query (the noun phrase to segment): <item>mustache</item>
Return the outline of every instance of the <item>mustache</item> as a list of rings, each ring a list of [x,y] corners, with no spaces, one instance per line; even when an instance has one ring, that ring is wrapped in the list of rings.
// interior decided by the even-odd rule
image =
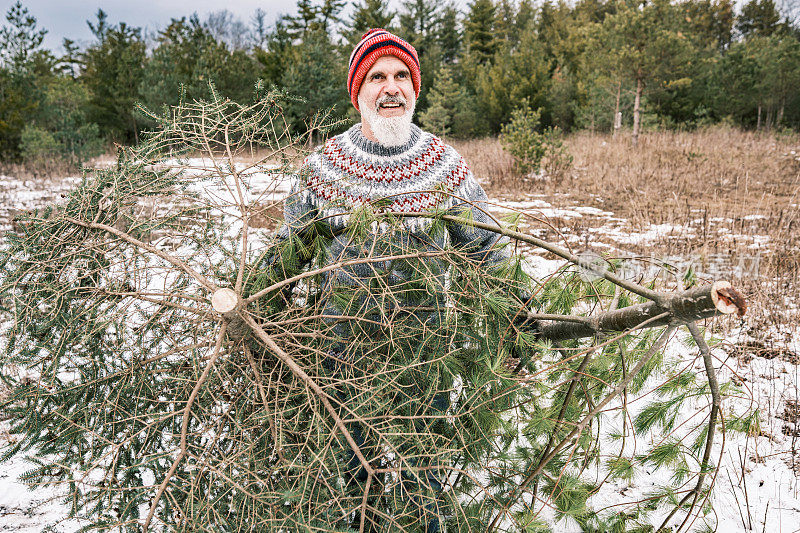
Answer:
[[[406,107],[407,101],[403,96],[398,94],[399,95],[385,95],[381,97],[376,100],[376,108],[378,108],[382,105],[387,103],[391,103],[400,104]]]

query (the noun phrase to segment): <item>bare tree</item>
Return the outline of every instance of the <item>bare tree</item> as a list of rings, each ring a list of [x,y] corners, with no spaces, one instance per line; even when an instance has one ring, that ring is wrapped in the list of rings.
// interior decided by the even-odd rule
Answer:
[[[230,11],[226,9],[209,13],[206,18],[203,25],[210,33],[217,40],[225,43],[233,49],[246,49],[249,44],[248,38],[249,32],[247,26]]]

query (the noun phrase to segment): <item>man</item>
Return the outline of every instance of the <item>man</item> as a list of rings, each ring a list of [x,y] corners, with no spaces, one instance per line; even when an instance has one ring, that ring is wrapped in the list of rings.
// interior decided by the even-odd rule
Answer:
[[[284,207],[285,222],[277,235],[282,239],[304,235],[315,221],[327,221],[331,236],[322,254],[327,263],[375,257],[396,257],[404,254],[442,252],[451,245],[476,263],[496,264],[508,255],[495,232],[475,228],[469,224],[450,224],[444,232],[428,217],[394,217],[394,225],[375,221],[369,234],[358,239],[349,230],[354,212],[367,206],[373,211],[411,214],[435,211],[464,215],[476,221],[496,225],[486,210],[487,195],[471,174],[464,160],[453,148],[411,123],[421,87],[420,66],[415,47],[382,28],[366,32],[350,56],[347,88],[353,105],[361,114],[361,122],[326,142],[320,150],[307,157]],[[446,350],[451,339],[435,333],[444,311],[447,268],[442,260],[425,257],[429,285],[422,291],[413,268],[396,260],[354,264],[323,274],[321,315],[330,319],[333,343],[326,348],[328,369],[337,377],[350,368],[367,366],[368,357],[380,352],[375,345],[407,326],[418,330],[404,341],[394,339],[384,358],[418,350],[421,360],[437,350]],[[424,532],[440,531],[442,479],[447,469],[426,459],[424,451],[415,453],[402,472],[401,494],[415,502]],[[426,404],[412,413],[422,413],[414,423],[414,429],[421,432],[426,419],[445,417],[450,395],[428,390],[452,390],[452,381],[421,385],[427,377],[421,374],[418,380],[412,379],[404,391],[409,404]],[[380,466],[382,450],[381,436],[371,435],[357,423],[349,426],[358,445],[370,450],[369,460]],[[368,476],[352,452],[345,452],[347,484],[364,483]],[[398,308],[427,309],[410,312],[391,322],[388,335],[378,324]],[[339,388],[331,395],[344,405],[353,401],[359,390]],[[366,523],[368,529],[383,522],[379,515],[373,514]],[[348,303],[333,294],[355,294]],[[379,278],[383,289],[371,292],[364,287],[374,287]],[[357,382],[350,373],[345,383]],[[329,317],[359,318],[336,320]],[[371,496],[377,492],[374,481]],[[353,525],[358,528],[356,513]]]
[[[450,146],[413,124],[412,120],[421,82],[419,62],[416,51],[409,43],[383,29],[372,29],[366,33],[351,54],[347,86],[353,105],[361,114],[361,121],[345,132],[327,141],[321,149],[306,158],[284,206],[284,225],[279,229],[278,237],[284,239],[301,232],[311,220],[326,220],[337,235],[326,252],[330,262],[363,257],[362,247],[354,246],[343,233],[354,209],[370,206],[376,211],[415,213],[446,211],[492,225],[498,225],[486,210],[486,193],[474,178],[462,157]],[[509,255],[498,247],[498,234],[466,224],[452,224],[446,233],[438,235],[425,234],[432,224],[430,218],[409,218],[402,221],[409,232],[429,246],[441,250],[449,243],[461,249],[474,261],[496,263]],[[337,281],[347,284],[351,277],[372,271],[372,266],[357,265],[343,270]]]

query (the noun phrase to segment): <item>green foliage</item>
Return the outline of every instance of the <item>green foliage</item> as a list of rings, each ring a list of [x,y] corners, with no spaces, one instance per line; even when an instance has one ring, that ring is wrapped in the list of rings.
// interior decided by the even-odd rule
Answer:
[[[22,2],[18,0],[9,9],[5,17],[9,25],[3,25],[0,29],[0,66],[6,68],[15,73],[20,73],[28,70],[33,61],[33,57],[37,52],[43,41],[48,30],[37,28],[37,19],[30,14],[27,8],[23,7]]]
[[[773,0],[749,0],[742,8],[741,14],[737,17],[736,24],[736,28],[743,36],[747,37],[753,34],[765,36],[773,34],[778,28],[781,16]]]
[[[421,87],[428,88],[433,86],[436,75],[442,65],[443,50],[440,43],[440,24],[443,4],[434,0],[405,0],[402,4],[402,8],[398,14],[399,22],[398,34],[416,48],[419,57],[421,76]],[[428,106],[428,90],[422,90],[417,100],[416,109],[418,114],[424,113]]]
[[[0,119],[0,160],[4,161],[15,160],[19,155],[19,146],[23,129],[32,119],[39,105],[39,96],[34,83],[35,81],[31,76],[15,74],[5,69],[0,68]]]
[[[451,68],[443,67],[437,76],[436,81],[428,100],[429,105],[426,111],[420,114],[420,123],[423,128],[439,136],[461,138],[467,137],[478,128],[478,119],[475,102],[454,79]]]
[[[618,2],[616,12],[605,17],[601,23],[592,25],[588,28],[588,36],[592,44],[585,49],[585,59],[588,67],[599,74],[598,78],[608,77],[612,85],[626,83],[636,91],[633,113],[634,143],[640,127],[640,115],[642,99],[652,92],[679,91],[692,85],[692,66],[698,62],[697,44],[686,27],[685,16],[681,16],[677,6],[666,0],[659,0],[646,4]]]
[[[30,168],[42,168],[47,172],[52,165],[79,166],[88,159],[101,153],[103,145],[98,126],[87,121],[88,92],[81,82],[66,77],[56,77],[51,80],[44,92],[44,98],[34,124],[27,125],[22,134],[20,146],[23,160]]]
[[[356,45],[367,30],[374,28],[380,28],[391,29],[393,21],[395,17],[395,13],[389,10],[388,0],[362,0],[360,4],[356,4],[350,18],[347,28],[344,32],[344,36],[352,48]]]
[[[141,28],[130,27],[123,22],[110,26],[105,21],[107,17],[100,9],[97,16],[99,21],[93,27],[96,40],[84,53],[84,70],[81,77],[91,94],[89,105],[88,120],[97,124],[104,133],[117,141],[130,142],[137,140],[140,126],[133,105],[141,99],[140,86],[144,70],[145,54],[145,44],[141,34]]]
[[[548,127],[542,132],[538,132],[541,110],[532,110],[528,105],[524,105],[512,113],[511,121],[502,127],[500,139],[504,147],[514,158],[517,171],[522,175],[528,175],[532,173],[538,173],[542,166],[542,162],[547,159],[546,169],[557,175],[571,165],[572,159],[563,145],[557,128]]]
[[[606,465],[611,476],[616,479],[621,479],[629,482],[633,481],[635,474],[635,470],[633,461],[625,457],[617,457],[609,460]]]
[[[769,36],[755,35],[746,41],[733,44],[728,53],[718,66],[718,77],[722,83],[729,84],[730,90],[728,97],[717,102],[718,113],[734,116],[739,122],[758,127],[779,125],[785,120],[787,108],[795,97],[793,89],[800,81],[800,43],[795,36]]]
[[[301,130],[318,110],[335,108],[334,112],[341,114],[351,107],[346,87],[347,67],[345,59],[339,55],[331,43],[326,33],[315,31],[309,31],[301,44],[294,47],[290,54],[291,59],[281,81],[281,85],[288,93],[307,95],[303,100],[292,103],[286,108],[286,115],[293,127]],[[341,83],[331,83],[331,80],[339,80]],[[309,91],[308,87],[314,87],[314,91]]]
[[[757,436],[761,434],[760,412],[757,409],[742,416],[730,416],[726,421],[726,427],[730,428],[731,430],[738,431],[750,436]]]
[[[52,162],[55,162],[60,154],[61,146],[56,140],[52,133],[32,125],[27,125],[23,131],[21,136],[20,143],[21,154],[24,161],[29,164],[37,168],[45,167]]]
[[[464,22],[466,49],[478,64],[487,64],[492,60],[499,46],[500,42],[494,31],[495,15],[495,6],[491,0],[475,0],[470,6],[470,10]]]
[[[55,61],[48,51],[40,49],[46,30],[38,28],[37,19],[18,1],[8,9],[5,17],[7,22],[0,29],[0,161],[16,160],[20,154],[20,144],[23,130],[30,124],[40,105],[41,95],[38,77],[50,77],[50,70]]]
[[[45,101],[45,91],[54,77],[79,79],[90,95],[82,121],[97,125],[101,139],[124,143],[136,142],[141,130],[154,126],[132,111],[137,101],[153,109],[177,104],[182,90],[186,99],[202,99],[209,81],[237,102],[246,103],[257,79],[298,96],[306,103],[291,104],[286,114],[294,127],[299,127],[319,109],[337,105],[337,112],[358,120],[343,87],[351,48],[370,27],[387,27],[416,46],[421,61],[422,91],[417,102],[417,119],[436,133],[462,138],[497,134],[527,97],[530,108],[540,110],[540,124],[567,132],[577,128],[611,131],[618,111],[625,126],[638,119],[640,129],[699,127],[724,121],[748,128],[765,129],[796,128],[800,125],[800,97],[794,89],[800,82],[800,35],[791,21],[782,19],[773,0],[751,0],[737,8],[731,0],[624,2],[533,3],[528,0],[475,0],[460,10],[455,4],[423,0],[407,0],[394,7],[385,0],[361,0],[342,22],[343,0],[300,0],[294,12],[279,16],[271,29],[266,26],[265,11],[257,11],[251,30],[253,47],[245,47],[243,24],[231,35],[229,11],[213,13],[205,22],[194,16],[173,19],[155,34],[151,49],[146,52],[141,30],[122,23],[112,24],[101,9],[89,26],[96,39],[82,53],[71,39],[64,39],[64,55],[60,58],[41,47],[46,30],[39,27],[35,18],[19,1],[9,8],[0,36],[0,160],[19,161],[24,127],[56,132],[39,121],[40,107],[54,105],[56,110],[41,110],[53,116],[59,105]],[[560,175],[567,169],[558,164],[547,172]],[[81,136],[95,137],[92,131],[84,130]]]
[[[173,19],[168,27],[158,33],[157,46],[145,64],[139,89],[144,105],[154,109],[177,104],[182,90],[187,99],[201,99],[206,93],[209,82],[214,83],[219,90],[241,104],[250,100],[253,86],[257,80],[256,63],[244,50],[229,50],[227,45],[214,38],[209,30],[203,26],[196,15],[189,18]]]

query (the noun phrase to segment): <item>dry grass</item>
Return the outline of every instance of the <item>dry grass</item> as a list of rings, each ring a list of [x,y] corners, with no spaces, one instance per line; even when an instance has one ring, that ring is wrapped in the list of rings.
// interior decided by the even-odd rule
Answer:
[[[798,187],[800,183],[800,161],[790,152],[800,150],[800,141],[797,137],[777,140],[773,137],[724,128],[716,128],[692,133],[655,133],[642,137],[639,148],[635,148],[624,138],[615,141],[608,136],[580,134],[568,138],[567,144],[575,159],[575,169],[570,186],[605,197],[612,203],[605,205],[627,217],[652,219],[653,215],[666,217],[667,212],[686,212],[686,208],[699,207],[713,211],[714,216],[738,217],[757,213],[777,218],[794,201],[798,201]]]
[[[513,174],[511,160],[495,138],[453,143],[495,199],[518,200],[536,196],[557,208],[588,206],[612,212],[613,218],[583,217],[547,219],[550,228],[533,220],[527,229],[537,231],[539,236],[569,245],[610,253],[608,246],[598,247],[603,242],[612,245],[611,254],[663,257],[697,258],[706,270],[710,262],[724,257],[730,264],[759,257],[757,273],[744,273],[732,282],[746,291],[752,310],[748,324],[755,330],[792,325],[797,319],[795,304],[800,287],[800,136],[779,137],[720,127],[694,132],[663,132],[644,135],[635,149],[624,135],[614,140],[610,135],[581,132],[567,137],[565,143],[574,158],[574,166],[563,180],[526,180]],[[660,224],[672,229],[662,237],[637,243],[621,243],[608,240],[600,227],[610,224],[622,232],[639,233]]]
[[[475,175],[481,177],[483,182],[495,188],[500,188],[507,184],[510,188],[523,186],[528,182],[523,178],[519,178],[514,169],[514,158],[503,149],[498,139],[494,138],[484,138],[463,141],[453,140],[447,140],[466,160],[470,168]]]

